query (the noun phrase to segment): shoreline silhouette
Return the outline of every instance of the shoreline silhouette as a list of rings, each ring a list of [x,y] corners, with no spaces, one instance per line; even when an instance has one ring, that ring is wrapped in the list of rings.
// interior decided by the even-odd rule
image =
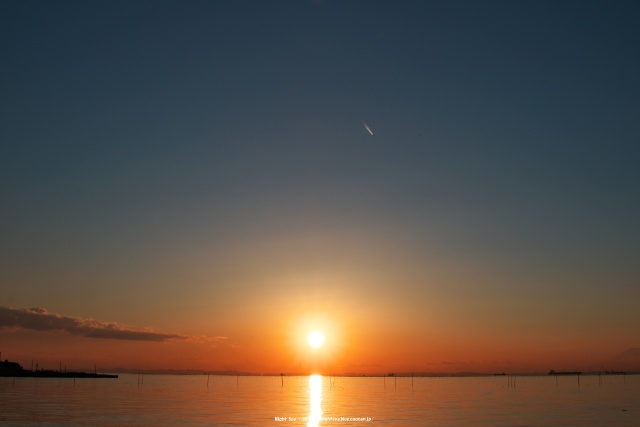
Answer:
[[[0,361],[0,377],[13,377],[58,378],[118,378],[118,375],[112,374],[103,374],[95,372],[83,372],[43,370],[25,370],[19,363],[6,360],[4,361]]]

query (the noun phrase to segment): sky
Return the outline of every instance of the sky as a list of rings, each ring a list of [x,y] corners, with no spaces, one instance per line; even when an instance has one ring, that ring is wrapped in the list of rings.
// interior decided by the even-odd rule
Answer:
[[[640,6],[637,2],[561,1],[145,1],[0,1],[0,357],[45,368],[167,369],[232,370],[257,373],[544,372],[551,370],[640,369],[640,119]],[[325,332],[325,345],[315,350],[306,345],[306,333],[316,328]]]

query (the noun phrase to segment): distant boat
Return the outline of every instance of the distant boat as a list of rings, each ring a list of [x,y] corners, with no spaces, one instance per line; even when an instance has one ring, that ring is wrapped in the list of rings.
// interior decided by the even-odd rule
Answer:
[[[560,371],[550,370],[548,374],[549,375],[557,375],[555,376],[564,375],[581,375],[582,373],[583,372],[573,371]]]
[[[118,378],[118,375],[81,372],[66,372],[46,370],[35,370],[37,371],[25,370],[19,363],[6,360],[4,361],[0,361],[0,377],[26,377],[49,378]]]

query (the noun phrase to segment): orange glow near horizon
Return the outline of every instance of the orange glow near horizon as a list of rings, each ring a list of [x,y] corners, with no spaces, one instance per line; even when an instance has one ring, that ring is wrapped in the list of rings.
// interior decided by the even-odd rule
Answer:
[[[230,338],[213,343],[184,340],[177,340],[163,343],[134,341],[97,340],[70,335],[63,332],[23,331],[0,331],[3,358],[17,362],[27,369],[31,367],[32,360],[44,369],[58,369],[61,364],[71,370],[93,370],[95,364],[100,372],[115,368],[151,370],[160,369],[199,369],[205,371],[235,371],[256,373],[317,374],[377,374],[391,372],[429,372],[440,373],[473,372],[489,373],[504,372],[530,372],[545,373],[551,369],[589,371],[604,368],[615,370],[636,370],[638,357],[615,358],[610,349],[621,347],[615,342],[604,348],[597,347],[601,341],[591,343],[577,340],[564,340],[564,346],[558,343],[559,339],[531,337],[531,341],[491,337],[483,334],[483,341],[470,339],[464,335],[456,336],[419,335],[408,332],[401,334],[372,326],[367,333],[350,323],[343,324],[326,316],[309,316],[300,318],[287,319],[287,323],[264,325],[265,329],[281,333]],[[308,345],[306,338],[310,330],[323,330],[326,338],[323,347],[313,348]]]
[[[340,360],[348,356],[344,326],[336,313],[316,312],[289,317],[286,321],[289,325],[287,343],[290,371],[303,372],[316,374],[336,370]]]
[[[262,374],[371,374],[423,372],[432,373],[476,372],[483,373],[521,372],[544,373],[552,369],[589,371],[603,367],[614,370],[637,370],[639,358],[632,351],[623,357],[616,357],[625,348],[624,335],[596,336],[594,332],[569,334],[569,330],[543,330],[522,335],[508,327],[497,327],[489,321],[471,323],[466,319],[454,321],[434,310],[429,311],[430,315],[412,321],[401,316],[388,316],[387,306],[376,306],[368,311],[358,306],[348,307],[338,302],[331,304],[315,294],[313,298],[301,298],[261,313],[261,321],[257,322],[255,316],[239,316],[233,325],[217,328],[210,336],[188,335],[193,325],[185,324],[168,331],[185,337],[161,342],[88,338],[63,331],[40,331],[16,328],[0,330],[3,359],[15,361],[28,368],[36,361],[42,369],[59,369],[61,364],[71,370],[93,370],[95,365],[105,373],[112,368],[148,370],[198,370],[216,372],[240,372]],[[309,334],[314,331],[323,332],[325,342],[319,347],[309,346]],[[141,325],[126,326],[132,330],[144,330]],[[212,334],[221,334],[216,340]]]

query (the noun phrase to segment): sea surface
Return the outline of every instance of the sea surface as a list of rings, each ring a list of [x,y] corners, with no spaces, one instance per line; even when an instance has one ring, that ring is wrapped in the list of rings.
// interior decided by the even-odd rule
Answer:
[[[115,379],[0,378],[0,426],[29,427],[82,426],[102,427],[129,426],[316,426],[537,426],[640,426],[640,375],[588,375],[559,377],[543,376],[447,377],[402,377],[258,376],[148,375],[122,374]]]

